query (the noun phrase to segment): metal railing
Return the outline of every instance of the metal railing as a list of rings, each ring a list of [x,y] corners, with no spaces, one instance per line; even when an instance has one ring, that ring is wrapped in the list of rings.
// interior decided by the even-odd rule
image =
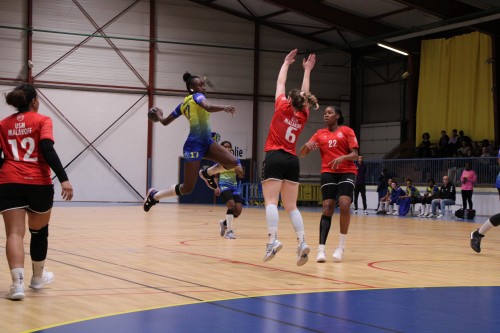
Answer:
[[[399,183],[403,183],[408,178],[412,179],[414,185],[426,185],[429,179],[433,178],[438,185],[442,183],[442,176],[447,175],[454,184],[458,186],[460,182],[460,177],[466,162],[471,163],[472,170],[476,171],[477,177],[476,187],[491,187],[495,182],[496,177],[500,169],[496,157],[476,157],[474,158],[444,158],[422,159],[402,159],[365,161],[367,168],[367,172],[366,177],[368,185],[376,185],[383,169],[387,169],[388,173]]]

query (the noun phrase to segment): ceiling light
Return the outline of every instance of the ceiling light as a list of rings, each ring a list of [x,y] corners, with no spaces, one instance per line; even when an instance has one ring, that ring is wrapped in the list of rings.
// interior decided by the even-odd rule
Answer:
[[[404,56],[408,56],[409,55],[408,53],[403,51],[389,46],[381,43],[377,43],[378,46],[381,47],[385,48],[394,52],[404,55]]]

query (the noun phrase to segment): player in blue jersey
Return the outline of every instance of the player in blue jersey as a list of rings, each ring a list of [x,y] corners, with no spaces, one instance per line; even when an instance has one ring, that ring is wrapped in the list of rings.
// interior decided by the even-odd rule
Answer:
[[[222,201],[226,204],[227,210],[225,219],[219,221],[220,227],[220,233],[221,237],[225,237],[227,239],[235,239],[236,237],[234,233],[232,225],[233,219],[238,217],[242,211],[242,205],[241,194],[238,185],[238,181],[237,177],[242,178],[244,177],[244,170],[239,159],[238,160],[238,164],[236,168],[220,172],[217,178],[218,187],[215,191],[216,195],[221,197]],[[232,153],[232,144],[228,141],[224,141],[220,144],[222,146]]]
[[[200,77],[186,73],[182,76],[189,94],[184,99],[168,116],[164,117],[161,109],[154,107],[148,111],[148,116],[151,121],[160,123],[166,126],[182,115],[186,117],[190,124],[190,131],[183,148],[183,155],[185,160],[184,169],[184,179],[182,184],[174,184],[166,189],[158,191],[151,187],[147,192],[143,207],[146,212],[162,198],[183,195],[191,193],[195,186],[199,174],[209,187],[215,190],[217,186],[215,179],[216,174],[222,171],[235,168],[238,160],[225,148],[213,141],[209,119],[210,113],[223,111],[234,115],[236,110],[234,106],[226,105],[216,105],[209,102],[205,95],[206,91],[206,82]],[[208,169],[199,171],[201,158],[213,160],[218,163]]]

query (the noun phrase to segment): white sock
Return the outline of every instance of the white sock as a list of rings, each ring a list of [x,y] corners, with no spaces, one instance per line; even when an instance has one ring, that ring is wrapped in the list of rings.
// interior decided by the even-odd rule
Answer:
[[[278,210],[276,205],[272,204],[266,206],[266,220],[268,227],[269,243],[272,243],[277,237],[277,233],[279,221],[279,215]]]
[[[42,277],[43,275],[45,260],[41,261],[32,261],[33,276],[36,277]]]
[[[487,221],[482,224],[478,231],[480,233],[478,234],[484,235],[490,230],[495,227],[494,226],[490,221],[489,218]]]
[[[175,184],[173,185],[172,185],[168,188],[167,189],[158,191],[153,197],[156,200],[160,200],[161,198],[177,196],[176,192],[175,191],[176,184]]]
[[[303,220],[300,211],[297,209],[290,213],[290,216],[297,238],[299,244],[305,241],[305,237]]]
[[[24,284],[24,268],[15,268],[10,271],[12,279],[13,284]]]
[[[421,205],[423,206],[423,211],[421,212],[425,215],[426,213],[427,215],[428,205],[426,204]]]
[[[226,220],[227,230],[232,230],[232,224],[234,216],[233,214],[226,214]]]
[[[345,244],[347,236],[347,234],[340,234],[339,243],[339,247],[344,248],[345,248]]]
[[[318,247],[318,252],[325,252],[325,245],[320,244]]]

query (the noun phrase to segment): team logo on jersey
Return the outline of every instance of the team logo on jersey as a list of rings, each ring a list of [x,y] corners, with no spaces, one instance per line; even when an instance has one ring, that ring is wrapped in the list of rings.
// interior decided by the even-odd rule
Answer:
[[[16,120],[20,122],[24,120],[24,114],[19,114],[18,116],[17,114]]]
[[[343,138],[343,134],[344,133],[341,132],[337,133],[337,136],[341,138],[342,136]]]

